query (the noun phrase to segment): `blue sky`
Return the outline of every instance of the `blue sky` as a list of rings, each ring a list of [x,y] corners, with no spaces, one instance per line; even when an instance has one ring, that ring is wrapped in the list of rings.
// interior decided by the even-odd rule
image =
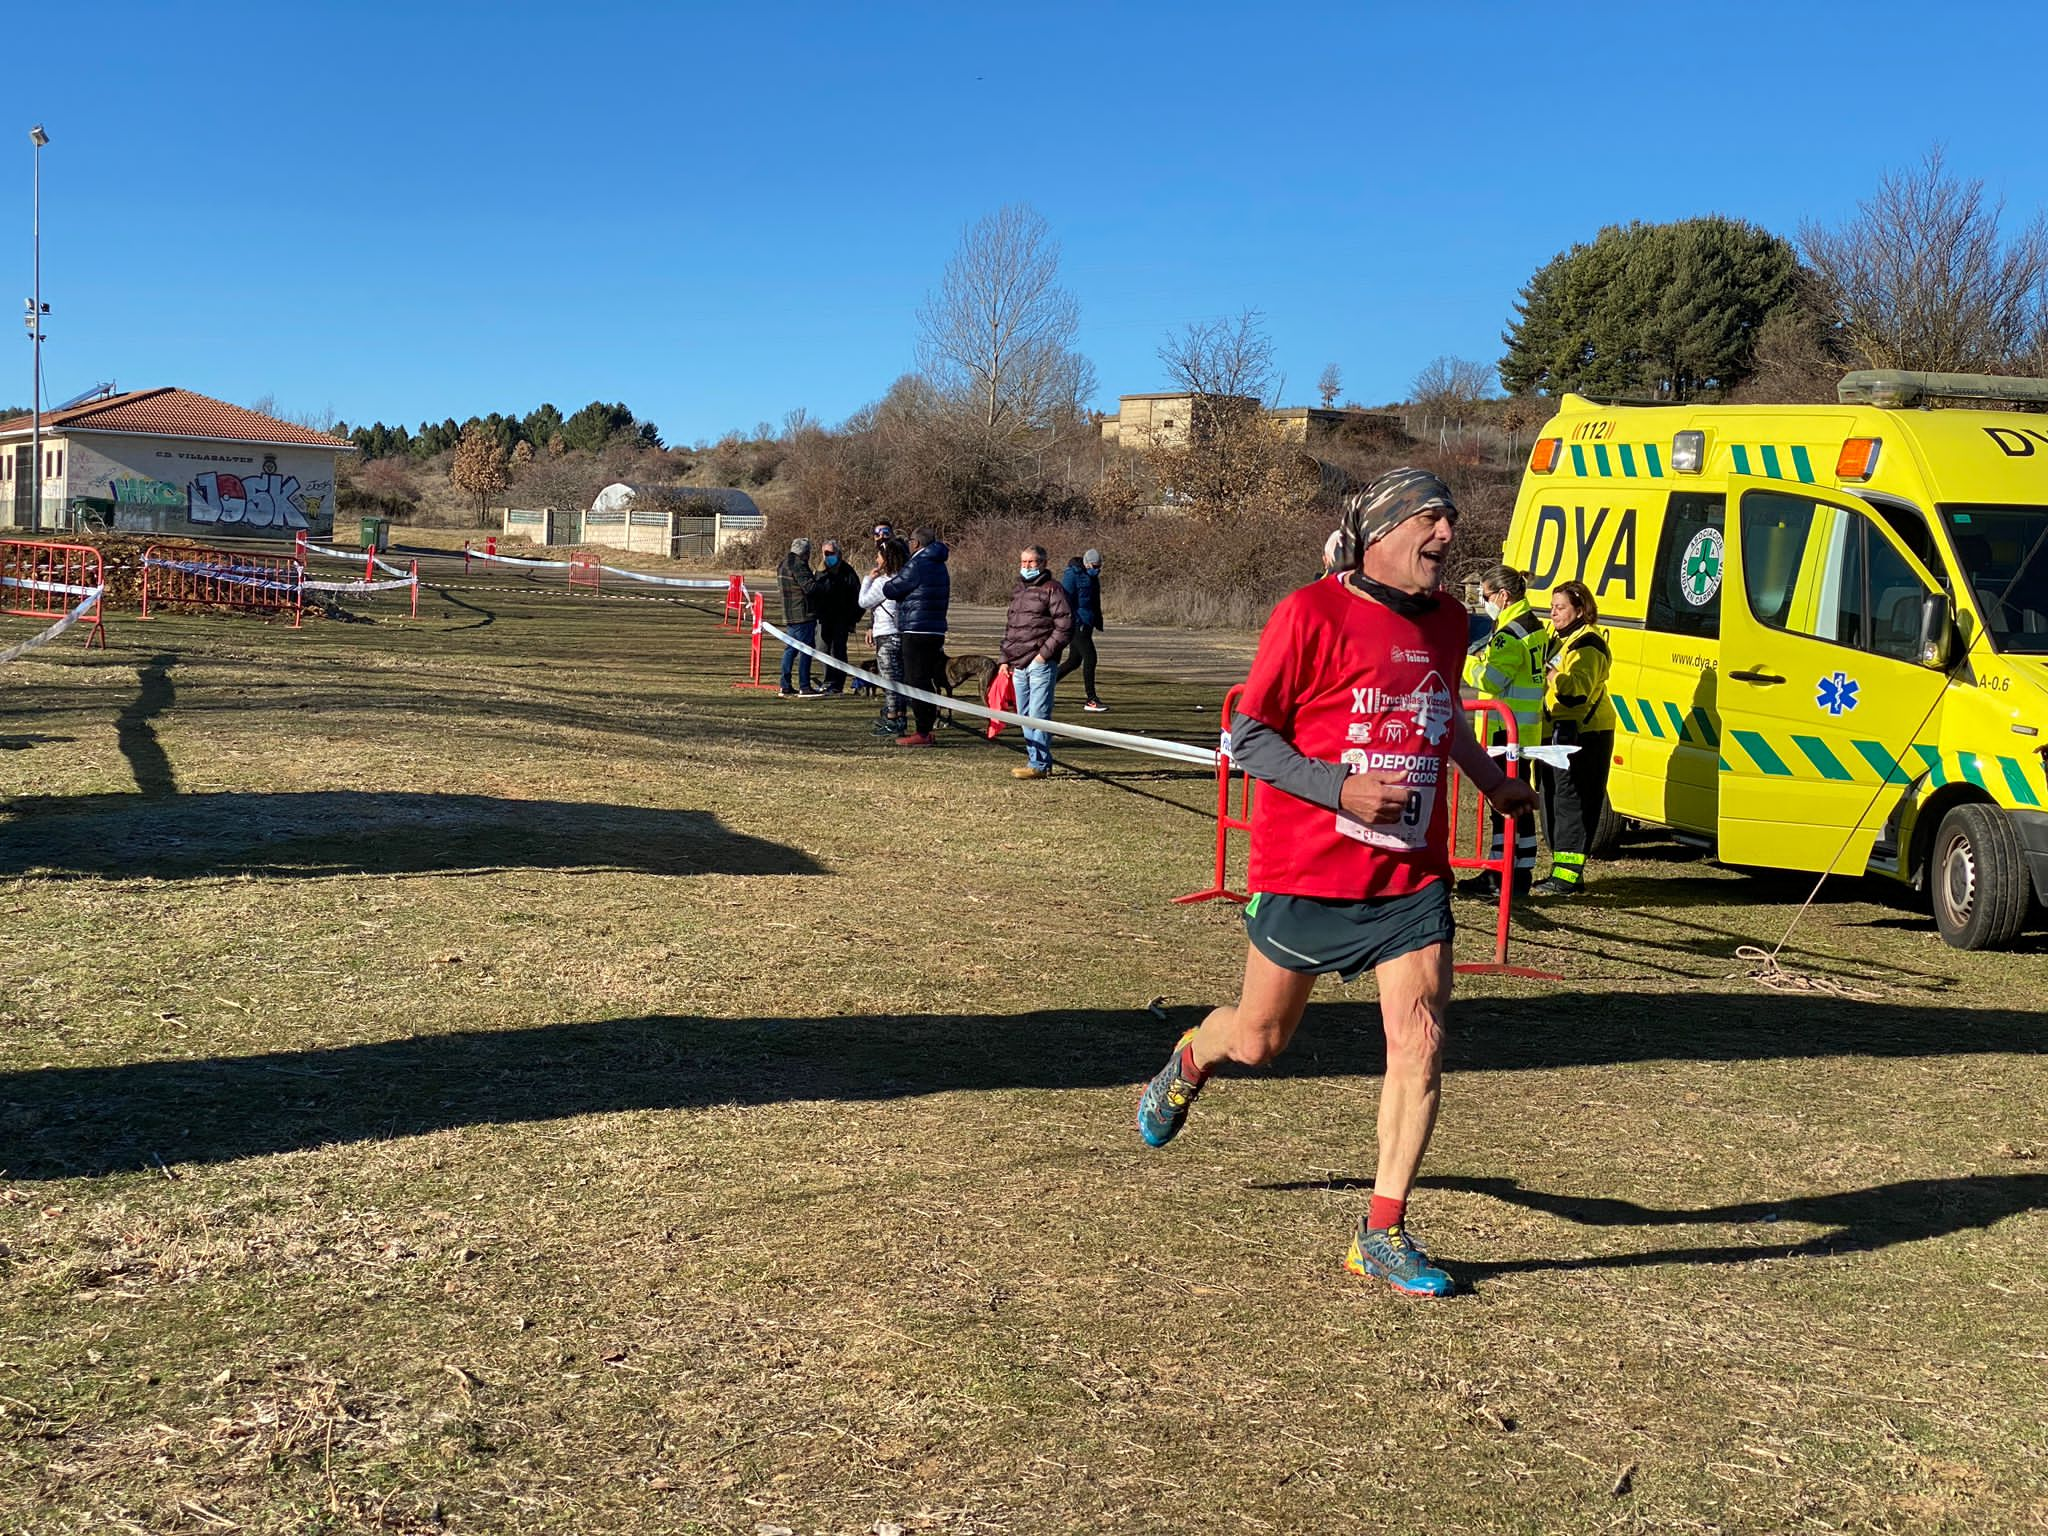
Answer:
[[[30,291],[30,123],[45,122],[43,233],[47,389],[59,399],[106,378],[393,422],[622,398],[674,443],[805,409],[831,422],[878,395],[912,363],[916,309],[968,221],[1010,200],[1033,204],[1058,233],[1103,397],[1160,387],[1159,341],[1181,323],[1256,308],[1265,314],[1292,402],[1310,402],[1322,366],[1338,363],[1349,395],[1370,404],[1401,396],[1420,367],[1442,352],[1493,360],[1516,287],[1545,259],[1608,222],[1724,212],[1791,233],[1805,217],[1832,221],[1935,142],[2027,217],[2048,200],[2038,107],[2048,8],[2031,4],[1515,5],[638,5],[271,4],[38,7],[43,71],[8,71],[2,268]],[[28,398],[29,346],[19,330],[0,377],[0,404]]]

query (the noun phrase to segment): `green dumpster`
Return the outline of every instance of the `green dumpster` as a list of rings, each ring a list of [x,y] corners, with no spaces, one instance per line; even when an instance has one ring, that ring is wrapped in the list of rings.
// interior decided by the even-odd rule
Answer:
[[[363,517],[360,523],[360,546],[366,549],[387,550],[390,546],[390,523],[388,518],[374,517]]]

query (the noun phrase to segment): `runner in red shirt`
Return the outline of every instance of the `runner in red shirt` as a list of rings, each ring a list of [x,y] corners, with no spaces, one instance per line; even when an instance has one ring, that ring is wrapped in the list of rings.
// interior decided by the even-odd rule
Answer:
[[[1527,784],[1508,778],[1471,734],[1457,691],[1468,636],[1464,611],[1438,589],[1458,514],[1447,486],[1422,470],[1399,468],[1347,499],[1338,572],[1284,598],[1267,623],[1231,729],[1231,756],[1260,785],[1252,813],[1248,953],[1241,995],[1185,1034],[1140,1101],[1138,1127],[1148,1145],[1163,1146],[1178,1133],[1206,1077],[1223,1061],[1263,1066],[1288,1046],[1318,975],[1375,972],[1387,1045],[1374,1194],[1347,1254],[1346,1267],[1411,1295],[1444,1296],[1453,1288],[1404,1227],[1406,1201],[1437,1116],[1443,1031],[1452,980],[1446,780],[1454,762],[1502,815],[1531,814],[1538,802]]]

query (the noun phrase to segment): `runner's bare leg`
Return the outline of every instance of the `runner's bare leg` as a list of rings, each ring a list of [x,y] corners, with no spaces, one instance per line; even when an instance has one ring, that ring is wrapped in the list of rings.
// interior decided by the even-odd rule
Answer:
[[[1389,961],[1376,969],[1388,1060],[1378,1112],[1378,1159],[1374,1188],[1376,1195],[1406,1201],[1430,1138],[1438,1109],[1444,1024],[1452,986],[1452,956],[1449,944],[1436,944]]]
[[[1218,1006],[1207,1015],[1192,1041],[1194,1063],[1207,1070],[1226,1060],[1253,1066],[1268,1064],[1286,1047],[1298,1026],[1316,978],[1288,970],[1267,959],[1255,946],[1248,945],[1245,975],[1238,1004]]]

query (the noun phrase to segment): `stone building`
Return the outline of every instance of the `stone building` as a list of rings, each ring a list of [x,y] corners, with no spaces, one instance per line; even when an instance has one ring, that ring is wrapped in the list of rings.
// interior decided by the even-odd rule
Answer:
[[[1195,396],[1183,391],[1120,395],[1118,413],[1101,421],[1101,433],[1104,443],[1139,450],[1149,447],[1177,447],[1187,443],[1196,414]],[[1284,441],[1305,446],[1336,430],[1352,412],[1298,406],[1273,408],[1263,413]]]

